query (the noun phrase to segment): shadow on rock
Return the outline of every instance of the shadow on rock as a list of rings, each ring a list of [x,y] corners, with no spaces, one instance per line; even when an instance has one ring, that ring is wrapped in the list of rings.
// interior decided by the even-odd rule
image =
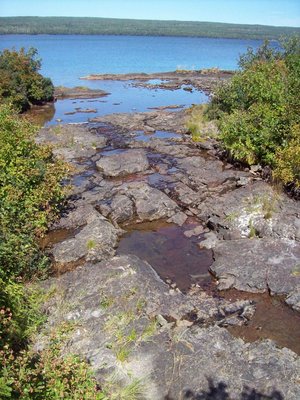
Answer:
[[[259,392],[255,389],[250,388],[245,386],[242,392],[238,398],[236,397],[233,399],[230,395],[227,390],[227,386],[224,382],[220,382],[215,384],[212,379],[208,379],[209,387],[208,391],[202,391],[198,393],[188,389],[184,391],[183,398],[185,400],[284,400],[283,395],[279,391],[275,390],[269,395],[264,394]],[[166,395],[165,400],[176,400],[171,397],[167,396]]]

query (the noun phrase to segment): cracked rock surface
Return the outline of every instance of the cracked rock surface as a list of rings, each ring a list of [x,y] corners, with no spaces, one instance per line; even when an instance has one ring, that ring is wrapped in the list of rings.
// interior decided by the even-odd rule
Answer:
[[[248,343],[231,335],[225,326],[245,326],[255,317],[256,303],[248,299],[229,301],[219,295],[219,290],[233,288],[244,292],[268,292],[272,295],[281,295],[288,306],[300,312],[300,210],[299,203],[276,191],[254,171],[242,171],[218,159],[218,150],[215,140],[195,144],[185,132],[185,111],[169,112],[163,109],[148,113],[116,114],[104,117],[94,126],[68,125],[42,129],[37,142],[52,142],[57,157],[65,157],[76,169],[68,182],[73,186],[68,209],[52,228],[52,234],[63,232],[64,238],[54,242],[47,249],[58,267],[59,276],[53,277],[41,285],[52,294],[44,306],[48,316],[48,325],[36,341],[36,349],[46,347],[50,332],[64,322],[75,324],[63,351],[76,353],[89,360],[100,384],[114,376],[119,386],[124,387],[139,378],[144,383],[142,399],[157,400],[198,399],[212,387],[226,387],[230,399],[239,400],[242,394],[252,390],[258,395],[272,396],[276,391],[286,399],[296,400],[300,398],[299,376],[300,372],[299,356],[287,348],[279,348],[274,341],[264,340]],[[195,242],[198,250],[210,248],[214,255],[214,262],[209,268],[217,280],[212,289],[203,288],[200,281],[183,294],[174,282],[161,279],[151,264],[133,254],[115,256],[120,240],[137,223],[159,224],[163,221],[173,222],[183,229],[185,239]],[[163,139],[153,136],[156,130],[181,133],[178,137]],[[140,140],[141,129],[147,136],[145,140]]]

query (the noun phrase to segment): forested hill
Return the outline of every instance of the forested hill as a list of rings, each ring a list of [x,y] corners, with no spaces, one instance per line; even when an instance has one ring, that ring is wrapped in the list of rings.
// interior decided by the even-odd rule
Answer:
[[[165,21],[100,18],[57,17],[0,17],[0,34],[90,34],[113,35],[132,35],[155,36],[181,36],[204,37],[227,38],[264,39],[277,39],[281,36],[287,36],[295,33],[300,34],[300,28],[284,27],[278,27],[259,25],[250,25],[219,23],[205,22]]]

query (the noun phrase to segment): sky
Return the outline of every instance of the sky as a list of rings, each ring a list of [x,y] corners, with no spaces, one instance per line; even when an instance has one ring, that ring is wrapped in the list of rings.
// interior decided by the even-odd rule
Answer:
[[[128,18],[139,19],[177,20],[194,21],[206,21],[251,24],[258,24],[282,26],[289,26],[300,27],[300,0],[0,0],[0,16],[70,16],[93,17]]]

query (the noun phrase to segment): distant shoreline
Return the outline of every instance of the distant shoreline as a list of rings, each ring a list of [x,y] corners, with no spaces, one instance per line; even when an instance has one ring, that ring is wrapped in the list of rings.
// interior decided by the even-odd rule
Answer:
[[[13,34],[20,34],[37,35],[41,34],[52,35],[94,35],[139,36],[191,37],[212,38],[245,39],[273,40],[277,40],[282,36],[289,36],[295,34],[300,35],[300,28],[294,27],[283,27],[263,25],[228,24],[229,23],[207,22],[181,21],[136,20],[130,19],[94,18],[86,17],[0,17],[0,34],[4,35]]]

